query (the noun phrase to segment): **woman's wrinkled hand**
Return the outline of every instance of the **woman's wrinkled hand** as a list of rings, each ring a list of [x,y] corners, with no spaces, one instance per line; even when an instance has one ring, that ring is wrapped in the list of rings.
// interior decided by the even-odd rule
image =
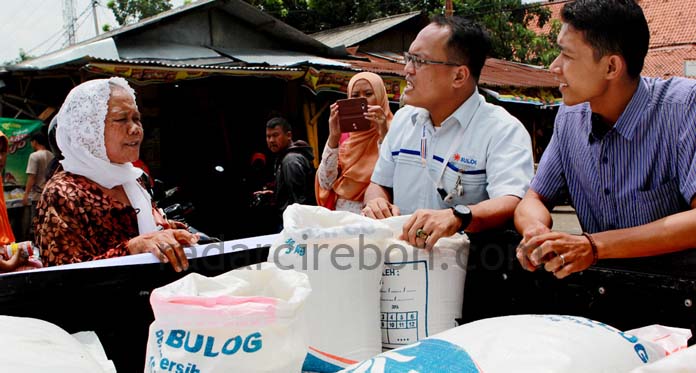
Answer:
[[[376,198],[366,203],[365,207],[362,210],[362,215],[372,218],[377,219],[382,219],[394,216],[400,215],[400,210],[397,206],[392,204],[385,199],[380,197],[381,198]]]
[[[167,219],[166,221],[167,225],[167,228],[172,229],[188,229],[188,225],[185,223],[175,220],[171,220]]]
[[[137,236],[128,242],[128,250],[130,254],[136,254],[149,252],[156,256],[162,263],[170,263],[174,269],[178,272],[188,269],[188,260],[184,248],[191,246],[197,243],[199,238],[197,234],[191,233],[183,229],[167,229]]]

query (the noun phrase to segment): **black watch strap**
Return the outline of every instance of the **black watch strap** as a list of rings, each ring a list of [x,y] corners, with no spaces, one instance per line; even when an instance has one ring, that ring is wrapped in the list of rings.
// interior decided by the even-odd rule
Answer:
[[[456,205],[452,207],[453,213],[460,221],[460,226],[458,230],[459,232],[463,232],[470,224],[473,218],[472,213],[469,207],[465,205]]]

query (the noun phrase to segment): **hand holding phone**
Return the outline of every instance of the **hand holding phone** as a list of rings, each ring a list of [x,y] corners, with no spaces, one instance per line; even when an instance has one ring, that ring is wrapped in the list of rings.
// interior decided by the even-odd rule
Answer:
[[[344,99],[336,101],[338,108],[338,118],[341,132],[351,132],[368,130],[372,123],[364,117],[368,110],[367,98],[361,97],[357,98]]]

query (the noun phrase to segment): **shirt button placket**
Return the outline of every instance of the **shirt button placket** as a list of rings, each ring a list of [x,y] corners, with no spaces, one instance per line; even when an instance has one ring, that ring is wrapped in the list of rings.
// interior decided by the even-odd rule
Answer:
[[[425,160],[426,167],[425,165],[426,172],[430,172],[430,166],[433,165],[437,166],[437,164],[432,158],[437,141],[435,137],[436,133],[432,133],[432,124],[429,122],[425,123],[427,142],[425,155],[421,155]],[[421,194],[422,197],[421,206],[428,206],[435,202],[436,207],[439,203],[439,196],[436,187],[430,177],[424,178],[424,193]],[[438,179],[438,173],[433,177]],[[438,166],[433,168],[438,169]],[[440,180],[435,179],[436,182]]]
[[[604,229],[614,229],[616,220],[617,212],[616,199],[611,195],[616,195],[617,184],[613,183],[612,177],[613,173],[613,167],[609,162],[609,151],[612,134],[610,131],[600,143],[600,152],[599,161],[600,179],[603,190],[602,203],[604,212],[603,217]]]

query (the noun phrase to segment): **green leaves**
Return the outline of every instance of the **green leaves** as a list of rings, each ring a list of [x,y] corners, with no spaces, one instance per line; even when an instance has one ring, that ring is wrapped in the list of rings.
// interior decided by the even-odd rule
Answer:
[[[117,21],[121,26],[139,21],[141,19],[156,15],[164,11],[172,9],[172,5],[169,0],[109,0],[107,3],[107,7],[112,10]]]

